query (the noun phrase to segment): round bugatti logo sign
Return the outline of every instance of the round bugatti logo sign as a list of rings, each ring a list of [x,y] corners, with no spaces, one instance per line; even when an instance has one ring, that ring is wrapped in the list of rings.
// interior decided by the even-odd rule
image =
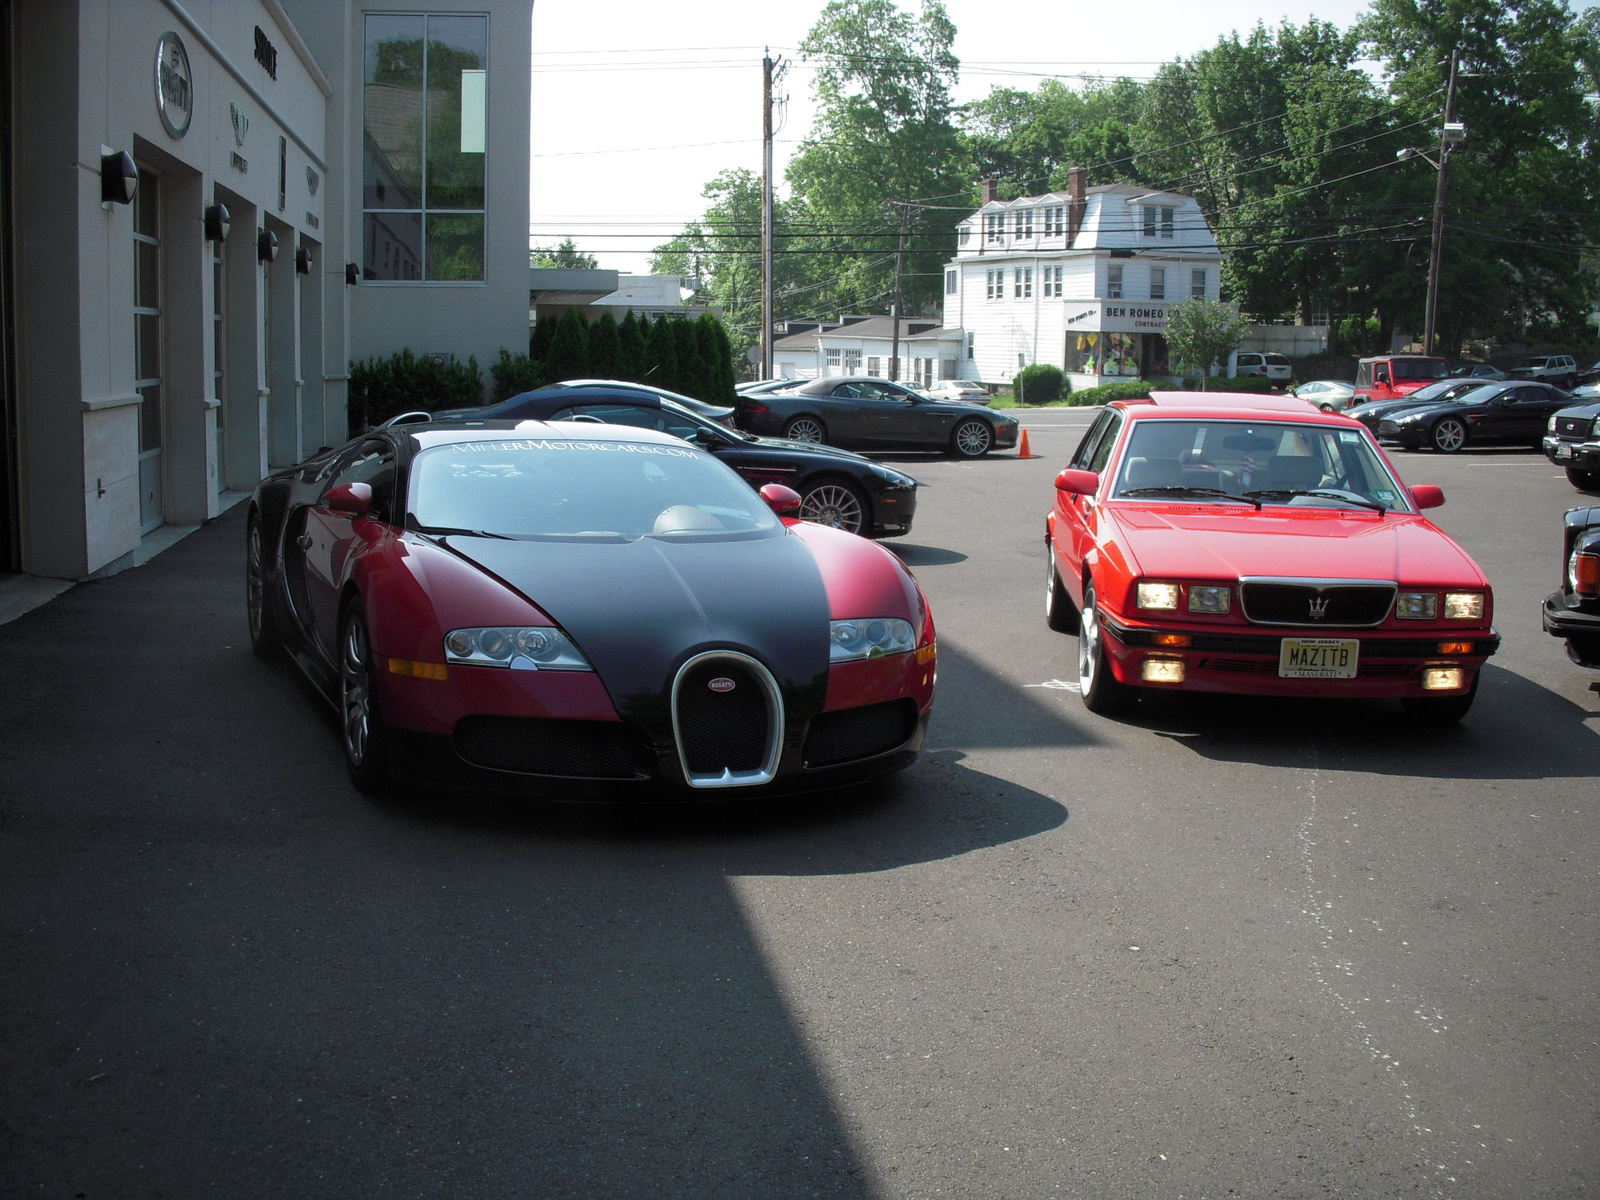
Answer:
[[[710,690],[716,693],[725,693],[730,692],[735,689],[736,685],[735,681],[727,677],[718,677],[709,681],[708,686]]]
[[[194,103],[192,72],[184,44],[176,32],[167,30],[158,40],[155,67],[156,101],[161,121],[170,135],[180,139],[186,134],[192,118]]]

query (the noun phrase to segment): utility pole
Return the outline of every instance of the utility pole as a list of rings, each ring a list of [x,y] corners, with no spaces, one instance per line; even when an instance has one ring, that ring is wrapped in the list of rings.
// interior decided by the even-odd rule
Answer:
[[[773,378],[774,273],[773,168],[774,133],[773,124],[773,88],[786,71],[787,63],[775,62],[768,51],[763,60],[763,126],[762,257],[762,330],[761,334],[762,360],[761,378]]]
[[[1440,266],[1449,156],[1452,148],[1464,135],[1464,130],[1454,123],[1454,104],[1460,51],[1456,49],[1451,52],[1449,80],[1443,115],[1434,207],[1425,321],[1424,354],[1434,354],[1440,278]]]
[[[902,295],[902,283],[910,212],[912,205],[908,202],[890,202],[898,204],[901,214],[901,222],[897,254],[894,290],[891,310],[892,332],[892,344],[889,375],[890,381],[899,381],[900,339]]]

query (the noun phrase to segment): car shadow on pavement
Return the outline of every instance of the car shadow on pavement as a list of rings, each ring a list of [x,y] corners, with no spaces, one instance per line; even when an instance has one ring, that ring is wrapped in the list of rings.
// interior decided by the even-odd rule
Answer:
[[[1600,749],[1600,735],[1584,724],[1597,713],[1492,663],[1484,667],[1474,707],[1458,725],[1432,726],[1414,720],[1393,700],[1322,700],[1170,693],[1145,697],[1129,722],[1176,741],[1212,761],[1291,767],[1304,765],[1307,745],[1313,738],[1320,756],[1344,770],[1400,777],[1459,779],[1572,779],[1592,782]]]
[[[968,556],[956,551],[907,543],[885,541],[880,544],[893,553],[906,565],[912,567],[951,565],[967,561]]]

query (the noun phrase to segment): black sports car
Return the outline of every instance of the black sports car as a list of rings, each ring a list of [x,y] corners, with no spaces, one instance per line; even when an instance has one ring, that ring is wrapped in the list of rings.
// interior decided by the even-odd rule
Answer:
[[[1401,412],[1379,421],[1378,439],[1410,448],[1430,447],[1445,453],[1457,452],[1469,443],[1508,442],[1539,446],[1551,414],[1574,403],[1571,394],[1541,381],[1512,381],[1490,384],[1453,399]]]
[[[623,799],[657,794],[741,796],[843,784],[909,765],[917,755],[933,697],[936,660],[933,620],[916,581],[894,555],[865,539],[790,517],[800,498],[780,483],[755,491],[713,455],[662,432],[602,424],[527,422],[392,425],[267,477],[256,487],[247,512],[246,599],[251,646],[263,658],[285,651],[339,711],[347,766],[359,788],[437,779],[575,798]]]
[[[971,459],[1018,444],[1020,424],[1015,418],[979,404],[931,399],[905,386],[875,377],[853,376],[816,378],[789,390],[739,398],[737,406],[738,425],[753,433],[869,450],[941,450]]]
[[[1406,396],[1387,400],[1370,401],[1347,407],[1342,414],[1362,422],[1376,437],[1382,418],[1393,416],[1412,408],[1420,408],[1450,400],[1467,394],[1481,387],[1489,386],[1494,382],[1478,378],[1451,378],[1434,382]]]
[[[1573,486],[1586,491],[1600,490],[1600,402],[1593,401],[1560,409],[1549,418],[1541,447],[1552,463],[1565,469],[1568,480]]]
[[[1564,523],[1561,588],[1546,598],[1543,604],[1543,626],[1547,632],[1566,641],[1569,658],[1580,665],[1600,669],[1600,507],[1570,509],[1565,515]]]
[[[660,430],[694,443],[724,461],[757,488],[776,481],[801,494],[800,518],[876,538],[899,536],[910,532],[916,506],[918,482],[911,476],[853,453],[825,445],[804,445],[785,439],[762,438],[729,428],[688,411],[672,400],[645,391],[595,384],[546,388],[523,393],[472,415],[478,419],[588,420]]]

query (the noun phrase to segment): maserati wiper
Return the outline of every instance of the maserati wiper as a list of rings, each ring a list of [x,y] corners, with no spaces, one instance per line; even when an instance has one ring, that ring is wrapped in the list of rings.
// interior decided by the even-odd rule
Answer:
[[[1251,497],[1283,497],[1312,496],[1335,499],[1353,505],[1381,512],[1388,512],[1388,505],[1346,492],[1326,489],[1259,489],[1243,493]]]
[[[1211,487],[1180,486],[1153,486],[1125,489],[1118,493],[1118,498],[1149,495],[1195,496],[1230,500],[1252,504],[1258,511],[1262,506],[1260,500],[1256,498],[1254,493],[1247,493],[1242,496]]]

